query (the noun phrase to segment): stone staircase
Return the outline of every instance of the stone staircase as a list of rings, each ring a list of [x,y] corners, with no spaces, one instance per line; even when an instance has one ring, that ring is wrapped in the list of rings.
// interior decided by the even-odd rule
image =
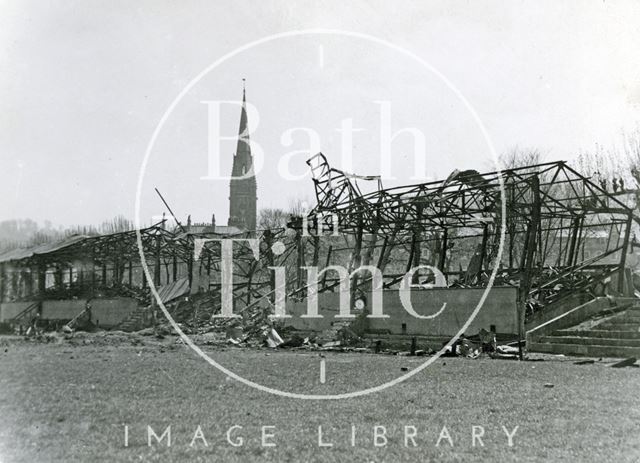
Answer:
[[[127,332],[137,331],[152,325],[152,319],[151,308],[149,307],[140,306],[121,322],[117,325],[115,329]]]
[[[612,315],[591,318],[575,326],[558,330],[541,337],[528,345],[529,351],[571,355],[580,355],[594,357],[640,357],[640,302],[632,306]]]

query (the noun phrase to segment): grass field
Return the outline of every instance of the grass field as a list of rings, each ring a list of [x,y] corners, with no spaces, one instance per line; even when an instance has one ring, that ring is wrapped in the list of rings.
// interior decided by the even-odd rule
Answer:
[[[590,365],[574,365],[575,359],[547,357],[543,362],[519,362],[507,360],[442,358],[416,376],[395,387],[366,397],[335,401],[296,400],[273,396],[231,380],[171,338],[160,341],[128,339],[112,344],[104,338],[89,337],[83,340],[45,344],[0,340],[0,462],[93,461],[333,461],[337,462],[452,461],[638,461],[640,457],[640,368],[611,369],[606,360]],[[234,371],[266,385],[304,393],[336,393],[368,387],[389,380],[420,364],[424,358],[348,353],[326,353],[326,384],[320,384],[318,352],[255,350],[232,348],[209,348],[211,356]],[[148,447],[147,425],[159,435],[171,425],[171,448],[165,440]],[[374,446],[374,427],[384,426],[386,446]],[[318,426],[322,427],[324,443],[333,443],[333,447],[318,446]],[[481,443],[472,446],[473,425],[477,434],[484,430]],[[226,441],[229,428],[234,444],[242,437],[243,445],[236,448]],[[510,448],[503,426],[510,432],[518,425]],[[208,447],[200,437],[190,446],[199,425]],[[416,437],[405,444],[405,434],[416,430]],[[262,432],[267,443],[276,443],[275,447],[262,446]],[[128,447],[124,442],[125,424],[128,428]],[[353,424],[355,428],[355,447],[351,444]]]

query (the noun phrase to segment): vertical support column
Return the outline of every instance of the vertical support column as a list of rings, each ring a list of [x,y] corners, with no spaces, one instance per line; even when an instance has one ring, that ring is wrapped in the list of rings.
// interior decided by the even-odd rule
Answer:
[[[508,265],[510,270],[514,268],[514,253],[515,237],[517,230],[516,216],[512,209],[514,206],[513,204],[514,200],[514,185],[510,184],[508,187],[507,208],[506,206],[507,216],[507,230],[509,234],[509,246]]]
[[[413,268],[420,265],[421,255],[422,228],[421,223],[423,208],[423,204],[416,204],[416,218],[412,228],[412,235],[410,256],[407,265],[406,272],[409,272]],[[412,279],[412,283],[416,284],[419,280],[419,272],[414,272]]]
[[[378,268],[383,272],[383,265],[386,252],[389,240],[389,236],[385,235],[383,241],[376,266]]]
[[[531,179],[531,187],[533,199],[533,203],[531,209],[531,220],[530,225],[527,230],[527,237],[521,263],[521,276],[518,294],[517,309],[519,348],[519,359],[523,360],[524,324],[525,318],[526,302],[531,288],[533,263],[537,247],[536,243],[538,234],[537,230],[540,225],[541,213],[541,204],[539,184],[539,179],[537,175]]]
[[[363,230],[362,216],[359,212],[359,216],[355,240],[354,248],[349,270],[351,272],[361,266],[362,252]],[[359,272],[355,272],[353,276],[351,284],[351,295],[353,300],[354,292],[358,285],[359,276]]]
[[[392,251],[395,244],[395,240],[398,233],[402,228],[402,223],[397,222],[394,227],[390,235],[385,235],[385,239],[383,245],[379,258],[377,267],[379,268],[380,272],[384,274],[385,269],[389,261],[390,256]]]
[[[8,267],[9,273],[9,281],[10,285],[9,288],[9,292],[10,300],[17,298],[18,284],[18,275],[15,266],[11,265]]]
[[[333,250],[333,245],[330,245],[328,249],[324,268],[328,267],[330,265],[332,252]],[[327,272],[323,272],[322,276],[322,280],[320,286],[320,291],[322,291],[326,286],[326,284]]]
[[[55,277],[55,283],[56,289],[63,289],[64,286],[63,281],[63,269],[61,264],[56,264]]]
[[[175,252],[172,257],[172,281],[174,281],[174,283],[177,279],[177,258],[175,254]]]
[[[113,281],[114,285],[119,285],[121,281],[120,264],[120,260],[119,256],[120,252],[119,251],[115,253],[113,260],[113,271],[112,269]]]
[[[313,252],[312,261],[311,265],[314,267],[317,267],[319,258],[320,238],[320,237],[316,235],[312,235],[311,239],[313,244]]]
[[[580,217],[575,217],[573,220],[571,236],[569,245],[568,250],[568,254],[565,265],[572,266],[574,261],[574,255],[576,250],[576,246],[578,234],[580,230]]]
[[[440,254],[439,258],[438,267],[439,270],[444,273],[445,269],[446,260],[446,256],[448,244],[448,229],[445,228],[443,231],[442,238],[442,245]]]
[[[192,251],[188,247],[187,252],[187,264],[188,280],[189,288],[192,288],[193,280],[193,264],[194,256]],[[193,288],[192,291],[193,293]]]
[[[91,269],[91,276],[90,281],[91,287],[91,291],[92,295],[95,291],[96,281],[96,270],[95,257],[93,253],[92,252]]]
[[[4,302],[5,284],[5,265],[4,263],[0,263],[0,303]]]
[[[477,282],[480,283],[483,270],[485,265],[486,249],[488,238],[488,227],[485,223],[483,231],[480,254],[480,260],[478,268],[477,277]]]
[[[631,230],[632,224],[632,215],[633,214],[629,213],[625,227],[625,235],[622,247],[622,253],[620,261],[618,277],[618,287],[617,289],[619,293],[624,293],[625,272],[626,260],[630,239]]]
[[[85,264],[84,260],[79,262],[78,273],[78,281],[81,288],[84,289],[84,278],[85,268]]]
[[[46,273],[47,269],[46,265],[42,262],[38,262],[37,266],[38,268],[38,274],[37,279],[38,277],[37,289],[39,298],[43,297],[46,290]]]
[[[371,265],[378,240],[380,217],[380,210],[378,207],[376,210],[375,218],[372,225],[372,233],[370,238],[367,243],[362,260],[361,265]]]
[[[303,273],[302,269],[305,265],[304,246],[304,242],[300,230],[296,230],[295,242],[297,255],[296,264],[296,289],[302,288],[304,286],[303,277]]]
[[[157,289],[161,284],[161,261],[160,257],[161,251],[161,239],[160,235],[156,235],[155,240],[154,264],[154,284]]]
[[[576,238],[573,255],[573,261],[571,265],[575,266],[578,262],[580,249],[580,244],[583,240],[583,235],[584,227],[583,229],[584,221],[584,216],[580,216],[578,223],[578,232]]]
[[[263,232],[263,238],[265,245],[265,257],[268,267],[273,267],[275,264],[274,256],[272,251],[273,239],[272,232],[268,229]],[[270,296],[270,300],[275,304],[275,293],[274,293],[276,284],[275,279],[275,272],[269,270],[269,292],[273,294]]]

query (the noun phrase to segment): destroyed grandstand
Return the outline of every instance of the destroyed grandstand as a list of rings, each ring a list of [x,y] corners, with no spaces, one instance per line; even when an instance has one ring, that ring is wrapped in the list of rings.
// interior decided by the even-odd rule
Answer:
[[[274,311],[276,283],[272,266],[285,268],[286,302],[306,300],[309,287],[304,267],[344,266],[351,272],[362,266],[374,266],[382,272],[384,289],[397,288],[406,272],[420,265],[433,265],[446,276],[446,288],[486,288],[495,269],[494,286],[517,288],[518,298],[512,310],[524,321],[571,297],[591,298],[607,294],[628,294],[632,291],[624,263],[629,252],[633,209],[561,161],[481,174],[475,171],[455,171],[445,180],[385,189],[378,177],[353,175],[331,167],[322,153],[309,160],[318,204],[303,217],[293,217],[286,228],[245,232],[212,226],[193,230],[181,225],[171,230],[165,221],[141,230],[97,236],[72,236],[62,241],[0,254],[0,299],[3,304],[3,322],[20,324],[38,310],[50,322],[68,323],[86,312],[87,304],[95,306],[101,299],[126,298],[136,301],[137,308],[132,308],[118,320],[101,314],[101,318],[113,321],[105,327],[135,329],[162,321],[150,294],[148,276],[143,272],[137,238],[138,232],[152,284],[159,290],[162,301],[177,321],[194,332],[242,324],[259,331],[269,324],[267,316]],[[213,318],[221,313],[221,251],[219,243],[207,240],[195,254],[196,241],[227,238],[235,238],[258,238],[260,245],[258,260],[247,242],[236,242],[233,252],[233,310],[243,316],[242,322]],[[370,291],[371,279],[362,272],[354,272],[351,279],[352,300]],[[320,294],[340,291],[340,279],[331,272],[323,272],[316,288]],[[412,277],[415,284],[435,283],[432,271],[423,268]],[[44,309],[48,301],[75,301],[69,310]],[[374,191],[363,195],[360,183],[373,181]],[[274,253],[274,243],[282,242],[284,252]],[[498,252],[503,232],[504,240],[502,256],[498,261]]]

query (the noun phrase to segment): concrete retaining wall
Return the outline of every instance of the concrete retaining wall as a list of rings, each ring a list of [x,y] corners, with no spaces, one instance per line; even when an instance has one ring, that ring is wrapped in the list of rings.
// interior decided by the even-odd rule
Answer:
[[[483,293],[483,289],[440,288],[412,290],[411,299],[414,309],[419,315],[432,315],[437,313],[445,302],[447,305],[443,312],[433,319],[417,319],[407,312],[402,305],[397,290],[384,290],[382,299],[383,313],[390,316],[385,319],[367,319],[367,330],[371,332],[387,332],[391,334],[425,335],[436,336],[453,336],[460,330],[478,304]],[[518,328],[516,305],[517,289],[509,287],[495,287],[489,293],[487,299],[474,320],[466,330],[466,335],[474,335],[482,329],[489,331],[493,328],[497,333],[508,334],[517,334]],[[319,298],[319,313],[324,318],[300,318],[307,312],[307,301],[287,302],[286,311],[293,317],[286,320],[286,325],[302,330],[321,331],[330,328],[332,322],[342,320],[334,318],[339,312],[339,293],[320,293]],[[368,294],[367,299],[370,305],[372,295]]]
[[[42,304],[42,319],[47,320],[70,320],[80,313],[85,308],[86,300],[82,299],[76,300],[45,300]]]
[[[103,327],[109,327],[114,326],[120,323],[138,308],[138,301],[132,298],[126,298],[101,299],[95,299],[91,301],[93,319],[99,321],[99,325]]]
[[[16,316],[33,304],[33,302],[11,302],[9,303],[4,303],[0,304],[0,322],[4,322],[15,317]]]
[[[121,297],[123,298],[95,299],[91,299],[92,317],[94,323],[97,321],[101,327],[109,328],[118,324],[130,315],[138,306],[136,299]],[[42,302],[42,319],[47,320],[70,320],[84,310],[86,303],[86,299],[76,299],[74,300],[46,300]],[[4,303],[0,305],[0,321],[4,321],[13,317],[33,303],[31,302],[16,302],[12,303]]]

